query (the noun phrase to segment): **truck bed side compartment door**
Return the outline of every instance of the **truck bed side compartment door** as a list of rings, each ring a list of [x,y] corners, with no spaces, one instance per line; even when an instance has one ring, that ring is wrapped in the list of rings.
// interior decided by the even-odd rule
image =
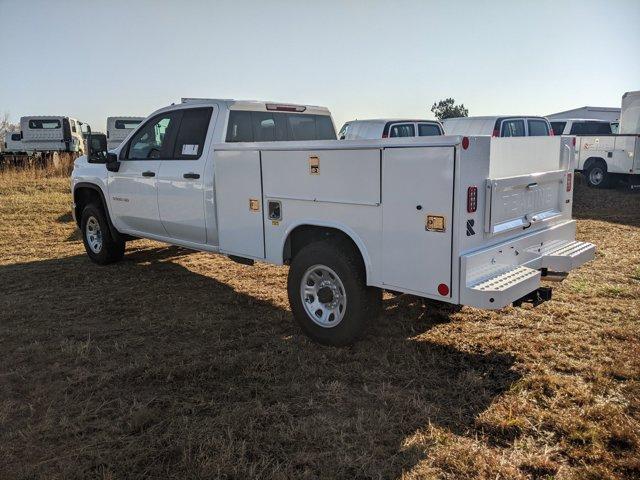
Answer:
[[[453,147],[427,147],[423,148],[388,148],[383,151],[382,166],[383,243],[382,278],[385,285],[413,292],[439,296],[438,287],[441,283],[447,285],[446,298],[451,295],[451,272],[453,189],[455,151]]]
[[[261,165],[260,151],[216,151],[214,155],[214,178],[217,206],[220,252],[244,257],[260,259],[265,257],[262,194]]]

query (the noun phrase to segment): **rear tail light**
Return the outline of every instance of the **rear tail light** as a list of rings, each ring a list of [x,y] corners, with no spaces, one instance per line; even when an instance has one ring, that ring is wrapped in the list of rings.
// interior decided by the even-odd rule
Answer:
[[[549,136],[555,136],[555,134],[553,130],[554,129],[549,129]]]
[[[572,144],[575,148],[576,144],[576,137],[573,137],[572,140]]]
[[[468,149],[469,145],[469,138],[467,137],[463,137],[462,140],[462,147],[464,150]]]
[[[500,131],[498,129],[494,129],[493,132],[492,136],[495,137],[499,137],[500,135]]]
[[[298,112],[304,112],[307,108],[304,106],[288,105],[270,104],[266,104],[266,109],[270,111],[275,111]]]
[[[382,138],[388,138],[388,134],[389,133],[385,132],[382,134]]]
[[[571,191],[572,187],[572,174],[570,171],[568,174],[567,172],[566,187],[566,191],[569,192]]]
[[[477,187],[475,186],[470,186],[469,188],[468,186],[467,197],[467,211],[468,213],[472,213],[476,212],[477,208]]]

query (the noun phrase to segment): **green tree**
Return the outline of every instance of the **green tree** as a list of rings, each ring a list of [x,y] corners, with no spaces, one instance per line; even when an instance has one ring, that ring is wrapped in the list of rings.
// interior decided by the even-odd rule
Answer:
[[[449,118],[462,117],[468,117],[468,109],[464,108],[464,104],[455,105],[455,100],[452,98],[446,98],[448,99],[441,100],[432,105],[431,110],[439,121]]]

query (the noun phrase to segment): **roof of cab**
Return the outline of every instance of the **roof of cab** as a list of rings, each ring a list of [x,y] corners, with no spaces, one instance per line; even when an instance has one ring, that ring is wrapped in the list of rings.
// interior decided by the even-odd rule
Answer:
[[[230,110],[237,110],[268,111],[267,105],[274,105],[292,107],[304,107],[304,111],[292,113],[311,114],[330,115],[330,111],[327,107],[314,105],[297,104],[285,102],[249,100],[221,99],[193,98],[181,98],[181,104],[223,104]]]
[[[586,122],[607,123],[611,123],[610,121],[601,119],[585,118],[553,118],[548,120],[551,122],[569,122],[567,121],[576,122]]]

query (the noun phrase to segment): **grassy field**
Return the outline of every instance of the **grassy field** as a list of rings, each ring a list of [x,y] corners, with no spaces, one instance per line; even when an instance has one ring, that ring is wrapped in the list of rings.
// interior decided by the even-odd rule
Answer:
[[[247,268],[223,258],[144,241],[131,242],[124,261],[106,268],[90,264],[71,218],[68,180],[9,173],[0,176],[0,479],[147,478],[372,478],[595,479],[640,478],[640,195],[619,191],[594,191],[577,184],[574,213],[578,220],[578,238],[598,244],[597,259],[554,288],[554,300],[534,309],[528,306],[489,313],[467,307],[449,317],[406,298],[385,300],[384,313],[365,340],[350,348],[334,349],[311,344],[293,323],[286,299],[286,268],[262,265]]]

